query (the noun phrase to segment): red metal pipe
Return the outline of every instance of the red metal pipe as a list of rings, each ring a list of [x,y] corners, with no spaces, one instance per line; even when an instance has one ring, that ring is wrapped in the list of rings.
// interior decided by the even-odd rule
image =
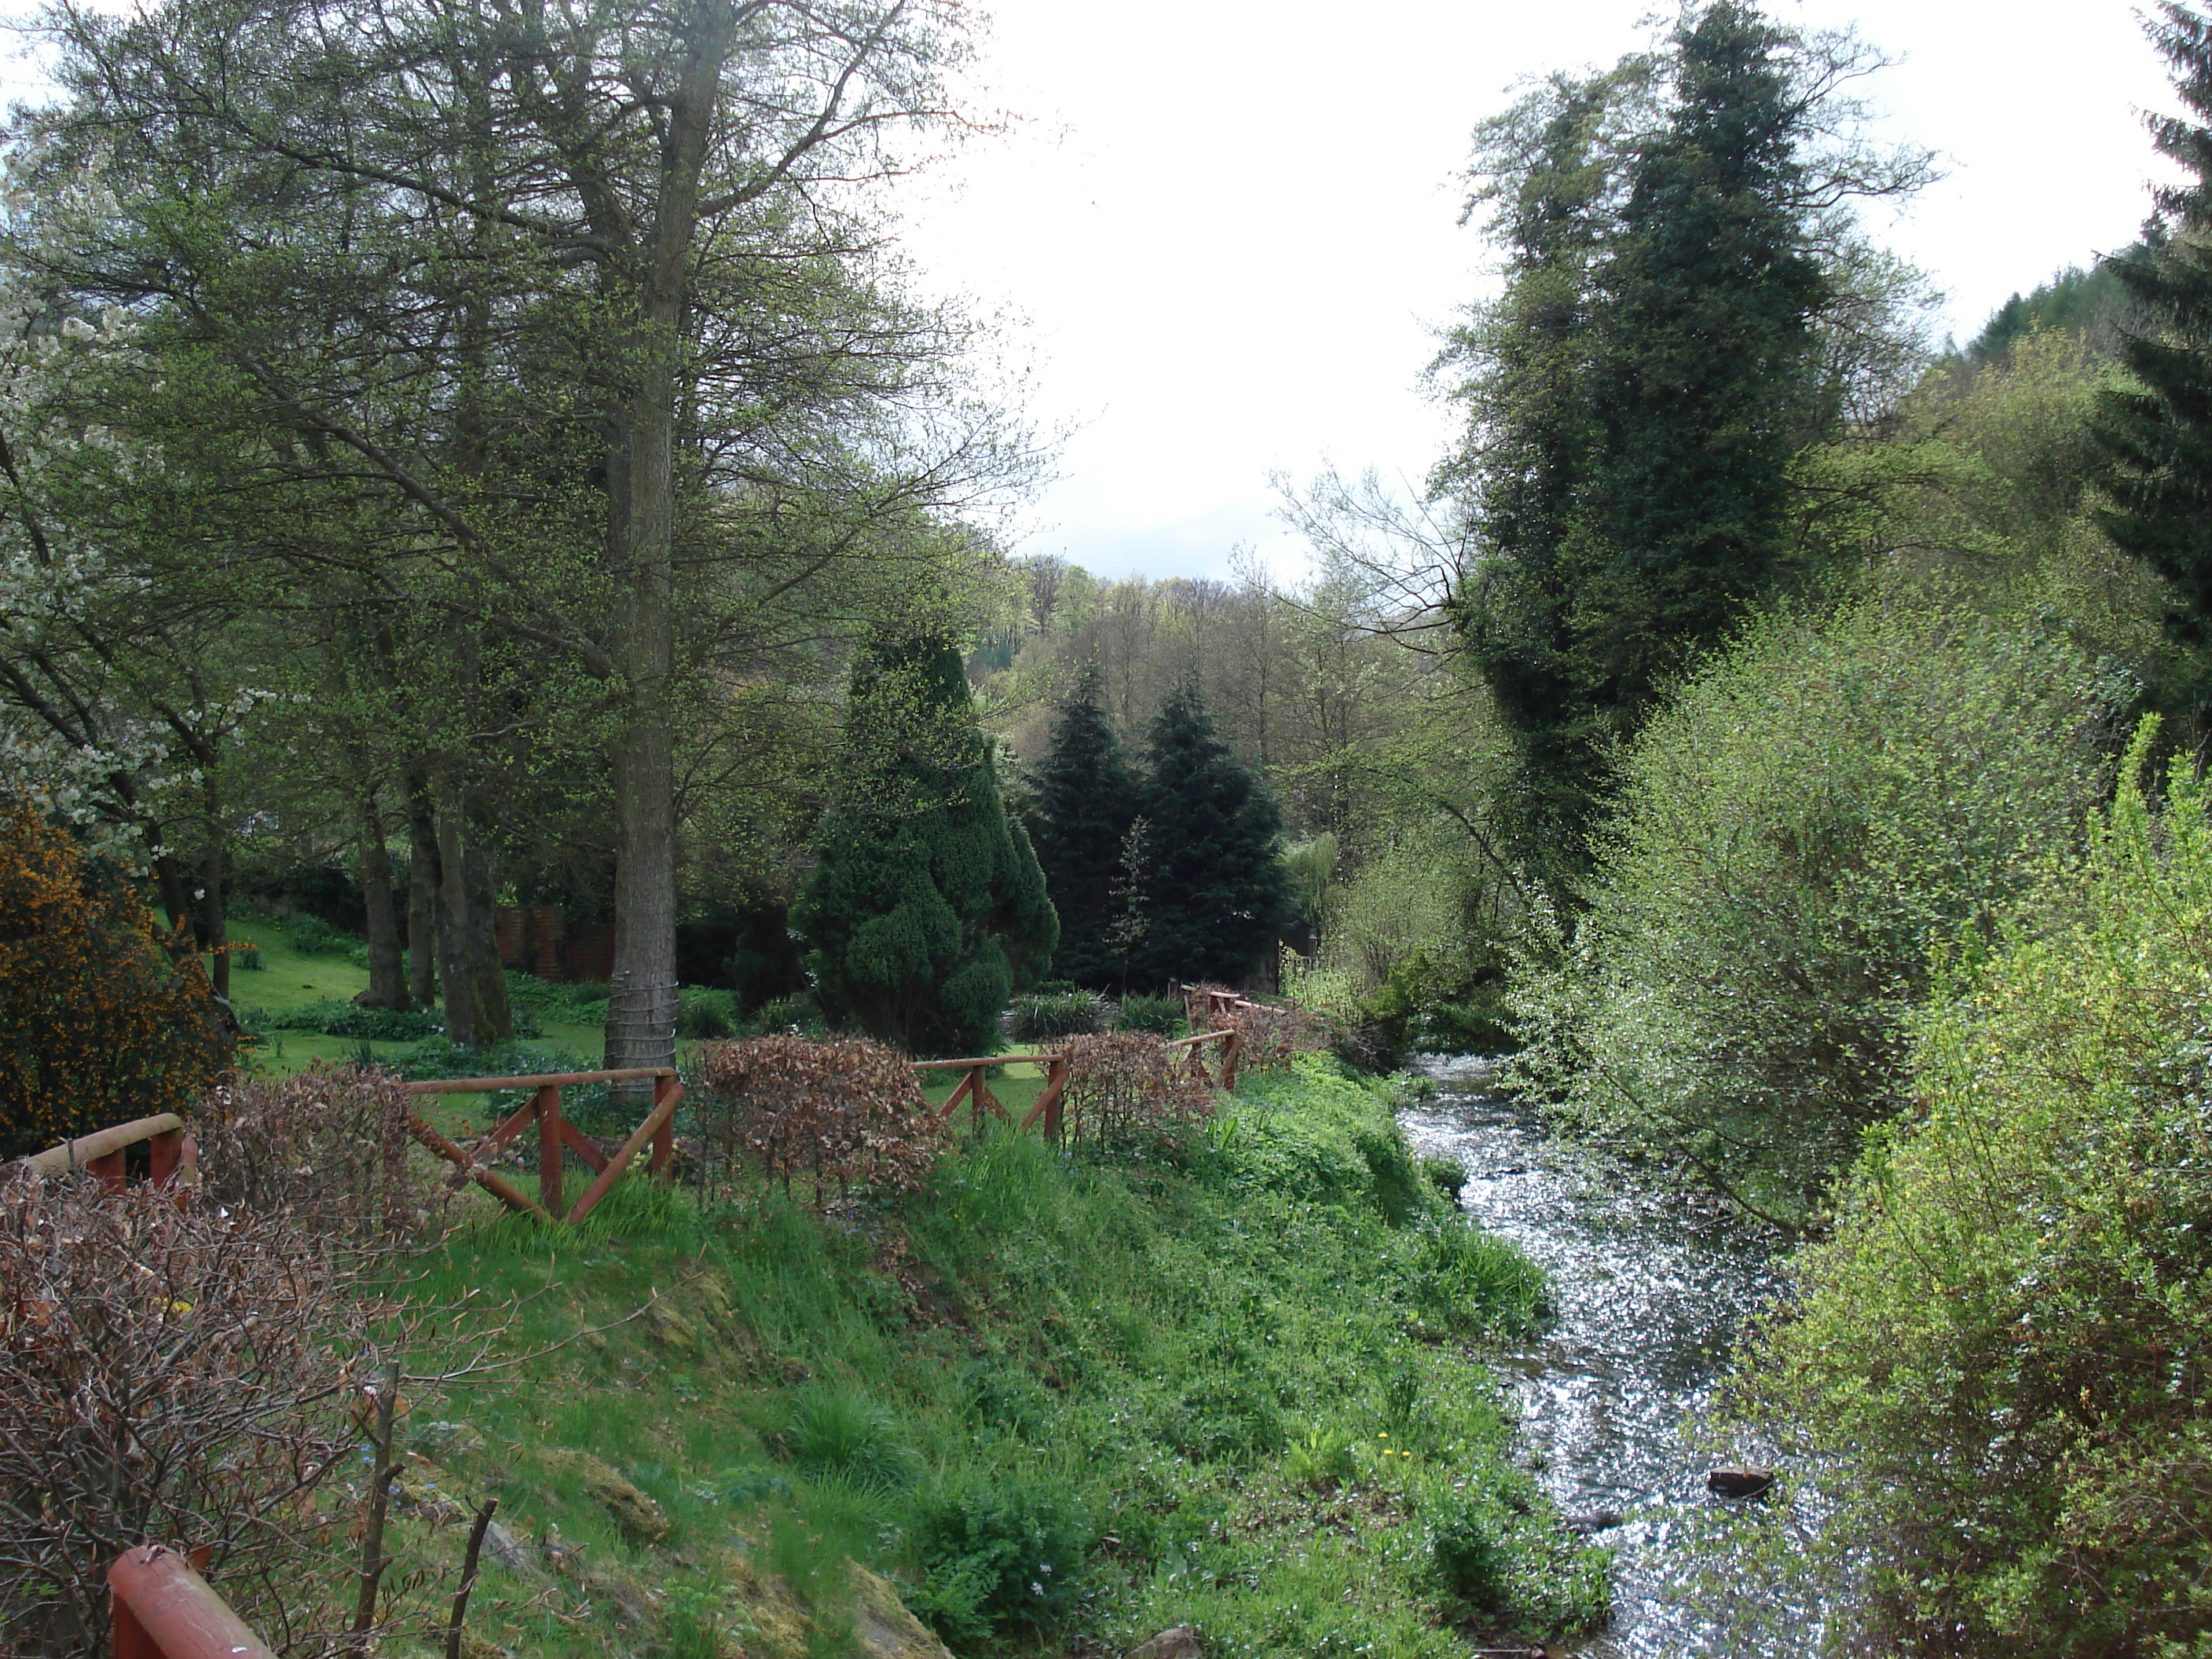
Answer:
[[[114,1659],[276,1659],[272,1650],[238,1618],[181,1553],[157,1544],[130,1550],[109,1568]]]

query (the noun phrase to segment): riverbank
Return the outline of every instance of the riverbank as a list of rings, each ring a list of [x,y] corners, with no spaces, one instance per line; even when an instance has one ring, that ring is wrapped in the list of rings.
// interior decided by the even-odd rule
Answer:
[[[489,1570],[471,1621],[494,1644],[545,1656],[631,1650],[782,1655],[836,1651],[853,1617],[845,1557],[883,1574],[958,1654],[1121,1651],[1173,1625],[1197,1626],[1211,1655],[1459,1656],[1468,1633],[1534,1638],[1589,1624],[1602,1612],[1603,1561],[1561,1528],[1557,1511],[1517,1463],[1510,1408],[1478,1352],[1528,1327],[1536,1285],[1522,1259],[1468,1229],[1409,1158],[1387,1085],[1347,1080],[1316,1059],[1292,1073],[1254,1077],[1182,1151],[1066,1156],[1030,1137],[1006,1137],[958,1154],[902,1219],[817,1217],[775,1199],[714,1216],[628,1184],[578,1237],[499,1220],[455,1239],[425,1290],[527,1297],[503,1346],[527,1351],[661,1299],[648,1315],[453,1392],[436,1406],[425,1474],[456,1507],[495,1492],[521,1559]],[[653,1504],[665,1526],[656,1539],[609,1504],[598,1460]],[[459,1550],[452,1528],[411,1541],[426,1559]],[[596,1582],[562,1566],[580,1547]]]

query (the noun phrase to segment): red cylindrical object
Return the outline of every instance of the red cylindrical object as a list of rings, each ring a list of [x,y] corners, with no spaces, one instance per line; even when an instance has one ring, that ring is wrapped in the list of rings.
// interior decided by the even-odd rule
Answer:
[[[271,1650],[239,1619],[180,1553],[156,1545],[133,1548],[109,1568],[114,1659],[276,1659]]]

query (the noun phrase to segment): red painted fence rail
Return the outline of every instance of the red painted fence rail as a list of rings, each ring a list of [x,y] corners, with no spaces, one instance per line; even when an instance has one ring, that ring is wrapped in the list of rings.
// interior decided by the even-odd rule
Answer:
[[[238,1618],[183,1553],[157,1544],[129,1550],[108,1571],[114,1659],[276,1659],[271,1649]]]
[[[125,1183],[126,1155],[130,1148],[143,1142],[149,1145],[149,1178],[156,1184],[172,1183],[181,1191],[197,1184],[197,1147],[179,1116],[173,1113],[164,1113],[97,1131],[16,1161],[22,1166],[42,1175],[59,1176],[78,1169],[95,1176],[112,1190],[120,1190]]]

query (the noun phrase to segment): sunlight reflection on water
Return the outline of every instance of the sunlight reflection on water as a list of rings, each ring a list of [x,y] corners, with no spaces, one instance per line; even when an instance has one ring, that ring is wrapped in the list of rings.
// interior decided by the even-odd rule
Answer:
[[[1517,1242],[1549,1270],[1557,1318],[1530,1349],[1499,1359],[1522,1406],[1523,1435],[1542,1480],[1570,1517],[1618,1510],[1627,1520],[1595,1535],[1618,1550],[1612,1627],[1577,1650],[1592,1659],[1684,1659],[1706,1654],[1790,1658],[1818,1650],[1820,1620],[1767,1604],[1753,1608],[1731,1579],[1726,1508],[1705,1490],[1709,1461],[1686,1444],[1681,1427],[1705,1409],[1739,1334],[1779,1285],[1778,1252],[1771,1239],[1687,1197],[1611,1189],[1548,1134],[1538,1113],[1491,1093],[1492,1062],[1430,1055],[1418,1066],[1438,1082],[1437,1097],[1405,1108],[1400,1117],[1416,1154],[1457,1157],[1469,1174],[1461,1204],[1483,1226]]]

